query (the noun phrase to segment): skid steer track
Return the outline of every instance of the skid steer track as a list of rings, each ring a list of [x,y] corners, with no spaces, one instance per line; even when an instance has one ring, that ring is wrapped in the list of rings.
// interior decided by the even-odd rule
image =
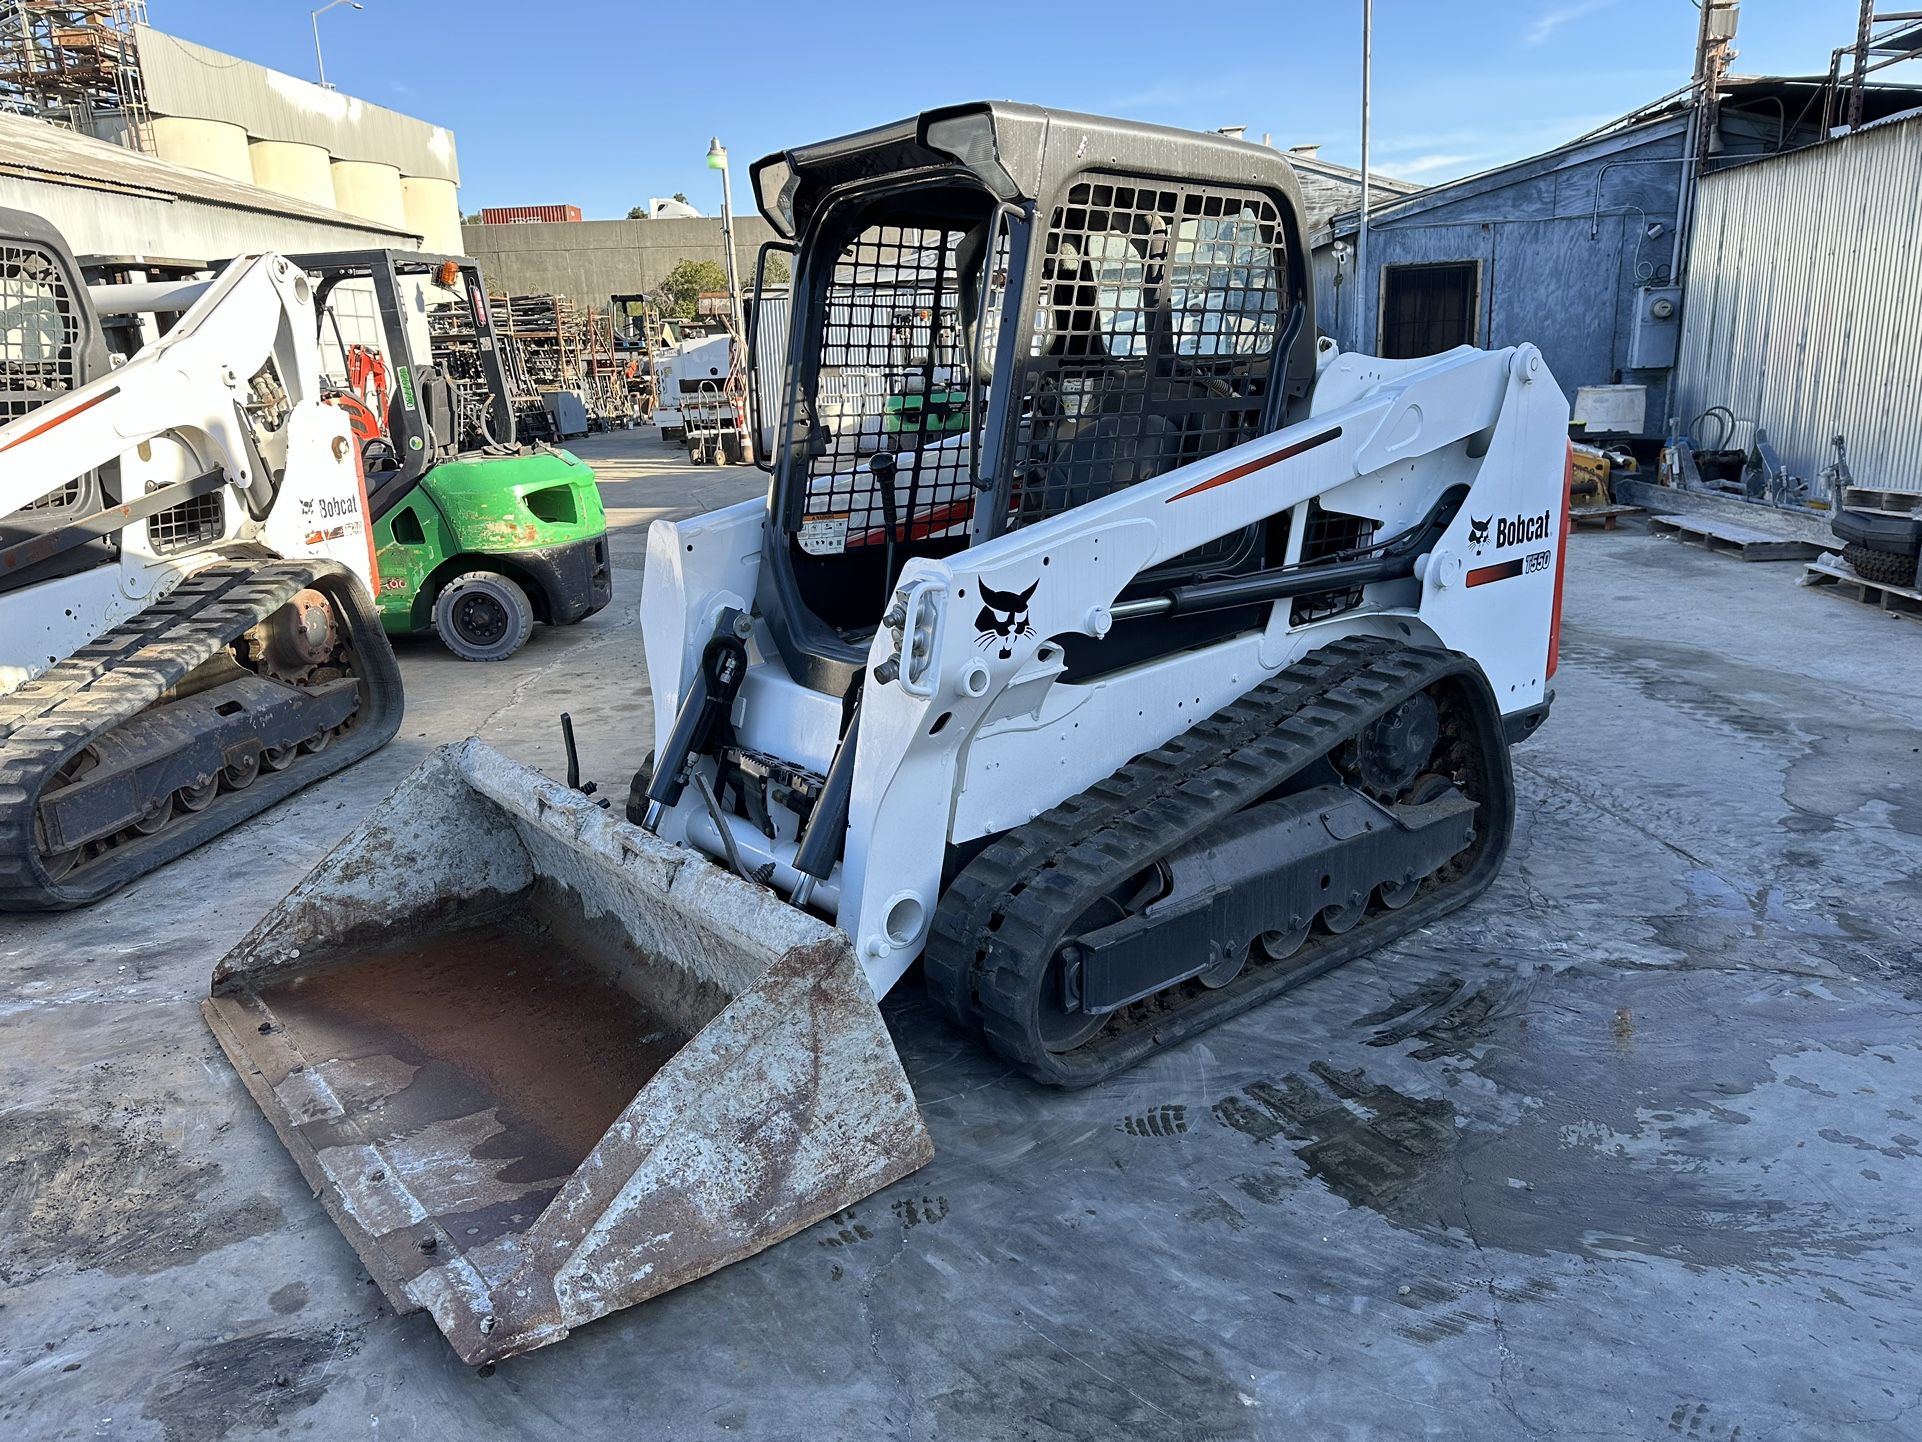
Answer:
[[[951,1019],[982,1032],[988,1043],[1038,1081],[1074,1088],[1098,1082],[1161,1050],[1432,921],[1479,895],[1498,872],[1512,833],[1515,792],[1497,704],[1475,662],[1458,654],[1355,637],[1318,650],[1161,748],[1137,758],[1108,779],[992,843],[955,878],[939,907],[925,962],[931,995]],[[1275,962],[1254,953],[1236,979],[1214,990],[1190,980],[1118,1012],[1098,1034],[1073,1050],[1051,1051],[1035,1025],[1035,999],[1079,917],[1123,879],[1195,841],[1356,737],[1374,720],[1422,690],[1445,698],[1436,768],[1456,775],[1478,810],[1472,844],[1422,881],[1413,898],[1392,910],[1376,904],[1350,931],[1312,935],[1299,951]]]
[[[253,816],[287,796],[376,750],[396,733],[403,708],[399,667],[364,588],[347,568],[323,559],[276,561],[238,557],[199,570],[150,607],[0,700],[0,911],[58,910],[89,904]],[[328,597],[343,631],[348,678],[359,683],[335,705],[347,714],[311,746],[302,746],[276,771],[251,756],[252,777],[238,788],[223,782],[213,796],[149,833],[132,826],[90,844],[70,866],[49,866],[37,824],[41,803],[86,749],[132,721],[305,589]],[[249,775],[245,757],[235,775]]]

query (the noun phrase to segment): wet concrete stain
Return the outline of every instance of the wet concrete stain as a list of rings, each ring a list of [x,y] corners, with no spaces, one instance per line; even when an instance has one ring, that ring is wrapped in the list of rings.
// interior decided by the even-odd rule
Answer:
[[[1177,1343],[1137,1334],[1098,1334],[1016,1314],[1027,1335],[1027,1343],[1002,1354],[971,1357],[958,1364],[967,1380],[928,1399],[936,1437],[965,1437],[977,1442],[1111,1442],[1118,1438],[1154,1438],[1164,1442],[1238,1442],[1258,1436],[1257,1415],[1218,1360],[1197,1343]]]
[[[275,1313],[281,1315],[290,1315],[305,1309],[310,1299],[307,1283],[295,1280],[279,1287],[269,1295],[268,1304]]]
[[[233,1338],[202,1348],[169,1374],[148,1394],[141,1416],[162,1425],[167,1442],[216,1442],[238,1426],[253,1431],[274,1431],[294,1414],[314,1405],[325,1393],[331,1372],[359,1352],[360,1342],[357,1330],[340,1328]]]
[[[873,1239],[874,1233],[870,1227],[858,1220],[858,1211],[850,1207],[831,1215],[820,1224],[824,1228],[833,1228],[832,1232],[819,1238],[817,1244],[822,1247],[838,1248]]]
[[[284,1224],[282,1209],[265,1195],[224,1200],[225,1180],[219,1163],[186,1155],[165,1136],[164,1117],[178,1114],[179,1097],[148,1097],[127,1086],[111,1063],[95,1067],[86,1106],[0,1113],[0,1232],[10,1243],[0,1260],[0,1282],[17,1286],[62,1265],[125,1276],[160,1272],[232,1243],[270,1232]]]
[[[903,1198],[892,1203],[891,1209],[907,1230],[923,1224],[937,1224],[949,1215],[950,1208],[946,1196],[929,1197],[924,1195],[918,1199],[912,1198]]]
[[[1356,1020],[1358,1025],[1378,1028],[1367,1045],[1388,1048],[1416,1038],[1422,1043],[1410,1055],[1420,1061],[1467,1055],[1485,1039],[1494,1021],[1521,1013],[1541,971],[1532,968],[1470,988],[1460,976],[1448,975],[1435,978]]]
[[[1290,1144],[1305,1174],[1354,1207],[1369,1209],[1399,1228],[1525,1255],[1569,1255],[1593,1260],[1627,1253],[1663,1257],[1693,1265],[1781,1275],[1809,1256],[1855,1256],[1882,1239],[1872,1223],[1853,1218],[1846,1224],[1820,1206],[1795,1206],[1756,1193],[1757,1177],[1723,1180],[1685,1152],[1639,1155],[1618,1144],[1597,1144],[1583,1126],[1535,1115],[1503,1128],[1470,1127],[1449,1098],[1408,1095],[1370,1077],[1363,1067],[1347,1070],[1319,1061],[1304,1074],[1243,1087],[1237,1106],[1216,1105],[1215,1116],[1257,1141],[1277,1135]],[[1687,1136],[1687,1128],[1664,1128],[1649,1120],[1663,1142]],[[1259,1128],[1245,1124],[1251,1113],[1267,1116]]]
[[[1184,1221],[1192,1225],[1220,1224],[1225,1226],[1232,1232],[1245,1231],[1249,1224],[1246,1216],[1225,1198],[1212,1191],[1205,1194],[1204,1199],[1185,1211],[1182,1215]]]
[[[1179,1135],[1188,1131],[1185,1104],[1171,1103],[1155,1106],[1145,1112],[1127,1117],[1116,1128],[1132,1136],[1163,1138]]]
[[[1726,1428],[1711,1416],[1709,1405],[1705,1402],[1685,1400],[1677,1403],[1667,1419],[1667,1429],[1670,1433],[1702,1442],[1738,1442],[1744,1433],[1739,1423]]]

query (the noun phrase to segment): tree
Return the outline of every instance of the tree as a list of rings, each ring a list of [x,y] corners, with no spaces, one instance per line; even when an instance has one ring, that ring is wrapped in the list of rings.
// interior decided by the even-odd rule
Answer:
[[[790,266],[786,258],[778,253],[771,253],[767,257],[763,270],[763,282],[768,285],[783,285],[789,283],[791,276]]]
[[[646,219],[650,218],[649,212],[645,206],[634,206],[628,211],[625,218],[631,220]]]
[[[673,194],[672,199],[683,204],[690,204],[686,193],[677,191]]]
[[[702,291],[726,291],[727,279],[724,267],[715,261],[688,259],[680,262],[671,269],[660,285],[661,308],[664,315],[673,318],[691,318],[696,315],[698,297]]]

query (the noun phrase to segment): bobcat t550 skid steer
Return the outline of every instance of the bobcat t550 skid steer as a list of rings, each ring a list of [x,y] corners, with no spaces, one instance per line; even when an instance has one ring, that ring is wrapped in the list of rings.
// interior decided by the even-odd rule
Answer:
[[[39,217],[0,209],[0,912],[66,908],[91,902],[385,743],[402,713],[399,672],[372,605],[374,553],[364,485],[346,413],[322,400],[311,283],[281,256],[237,259],[214,280],[181,286],[106,286],[90,293],[62,238]],[[171,331],[127,358],[109,356],[99,315],[177,311]]]
[[[1546,715],[1553,669],[1567,478],[1567,404],[1531,345],[1391,362],[1341,354],[1316,335],[1298,189],[1282,156],[1239,141],[1005,104],[976,103],[775,155],[754,168],[762,212],[794,250],[792,327],[785,382],[768,498],[651,529],[641,620],[654,700],[654,758],[635,779],[627,824],[472,742],[446,752],[336,852],[221,966],[208,1016],[278,1129],[397,1306],[425,1306],[470,1361],[522,1350],[775,1241],[920,1165],[929,1143],[875,1005],[917,962],[941,1011],[1042,1083],[1085,1086],[1465,904],[1490,883],[1509,844],[1515,800],[1507,748]],[[901,397],[961,395],[966,424]],[[549,1080],[564,1045],[570,1092]]]

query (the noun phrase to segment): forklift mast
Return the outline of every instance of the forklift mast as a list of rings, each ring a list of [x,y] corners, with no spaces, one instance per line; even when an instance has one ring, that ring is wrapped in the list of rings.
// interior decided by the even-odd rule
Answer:
[[[306,253],[288,258],[315,278],[317,311],[324,336],[334,293],[343,283],[363,280],[372,282],[388,379],[383,430],[393,449],[395,468],[376,489],[375,513],[386,510],[435,464],[455,458],[461,451],[460,426],[450,380],[432,356],[417,355],[407,319],[411,295],[401,284],[402,277],[423,277],[453,297],[472,330],[474,353],[494,420],[490,428],[495,444],[509,448],[516,442],[513,404],[479,266],[470,258],[388,250]]]

